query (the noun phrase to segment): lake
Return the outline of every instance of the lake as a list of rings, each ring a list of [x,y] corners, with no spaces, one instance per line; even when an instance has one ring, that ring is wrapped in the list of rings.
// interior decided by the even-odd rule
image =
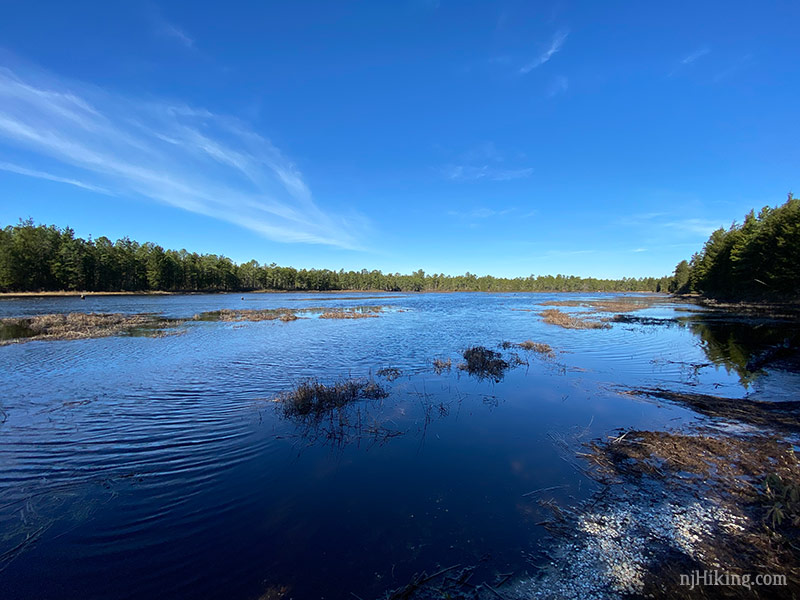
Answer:
[[[188,321],[178,327],[180,334],[156,338],[126,335],[67,341],[29,341],[0,348],[0,598],[17,599],[279,598],[285,589],[292,598],[374,598],[405,583],[417,572],[432,572],[454,565],[478,565],[480,578],[533,573],[548,534],[541,524],[550,514],[531,492],[544,489],[555,503],[573,504],[591,496],[597,485],[576,466],[573,448],[625,428],[664,428],[704,418],[678,405],[632,397],[624,390],[655,387],[740,398],[789,399],[800,387],[797,373],[748,370],[747,360],[787,334],[783,324],[712,318],[701,308],[660,296],[642,306],[604,329],[572,330],[544,323],[538,313],[551,302],[575,301],[566,312],[588,312],[581,302],[614,299],[623,295],[561,294],[296,294],[286,293],[0,299],[0,317],[76,312],[157,313],[177,320],[220,309],[290,308],[303,318],[289,322]],[[311,421],[288,417],[274,399],[310,377],[327,384],[349,378],[374,379],[388,391],[387,398],[362,400],[333,415]],[[481,344],[516,363],[501,377],[478,377],[458,368],[464,349]],[[306,307],[346,307],[384,306],[377,319],[323,319]],[[499,345],[529,340],[552,346],[553,357]],[[451,358],[452,368],[435,372],[431,361]]]

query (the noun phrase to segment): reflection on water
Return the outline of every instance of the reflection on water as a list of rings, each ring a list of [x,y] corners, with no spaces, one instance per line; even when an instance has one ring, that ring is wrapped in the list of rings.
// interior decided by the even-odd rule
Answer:
[[[454,564],[482,565],[475,579],[532,569],[526,557],[537,550],[550,500],[564,503],[587,497],[593,485],[565,455],[562,440],[602,436],[619,427],[651,428],[695,416],[679,406],[662,406],[615,393],[616,386],[656,387],[741,397],[753,389],[767,397],[798,385],[796,379],[774,378],[768,363],[761,366],[769,374],[754,380],[746,362],[780,341],[780,333],[742,323],[731,326],[690,316],[685,326],[673,326],[684,313],[668,302],[657,302],[631,314],[653,322],[617,321],[607,330],[567,330],[543,323],[537,314],[547,301],[576,300],[564,310],[579,310],[593,295],[479,294],[361,295],[251,294],[142,297],[49,298],[0,301],[0,317],[72,312],[155,313],[185,321],[183,335],[160,338],[123,336],[57,342],[35,341],[0,348],[0,585],[5,598],[260,598],[269,590],[288,589],[294,598],[373,598],[408,581],[414,573]],[[353,378],[379,381],[389,396],[357,398],[316,419],[290,418],[275,399],[309,377],[328,385]],[[313,302],[313,308],[354,310],[366,302],[393,306],[375,318],[236,321],[191,320],[195,314],[223,310],[270,310]],[[503,378],[480,378],[454,366],[465,362],[464,351],[479,346],[489,351],[481,357],[509,363]],[[526,352],[517,345],[528,340],[550,345],[554,353]],[[711,362],[727,368],[691,367]]]
[[[791,359],[797,355],[800,344],[800,333],[796,324],[784,321],[749,319],[732,319],[717,315],[702,314],[684,318],[680,322],[688,327],[701,341],[702,348],[709,360],[715,364],[722,365],[730,372],[735,372],[745,388],[763,373],[762,369],[777,361]]]

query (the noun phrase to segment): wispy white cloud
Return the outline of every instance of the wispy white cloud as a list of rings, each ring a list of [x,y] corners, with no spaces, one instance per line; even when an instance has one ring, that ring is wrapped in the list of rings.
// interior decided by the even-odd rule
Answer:
[[[563,76],[558,76],[548,85],[547,92],[547,97],[553,97],[567,91],[569,86],[569,82],[567,77]]]
[[[450,165],[441,170],[446,178],[453,181],[475,181],[484,179],[494,181],[507,181],[529,177],[533,172],[533,168],[506,169],[487,164],[482,165]]]
[[[461,154],[454,160],[439,170],[446,179],[458,182],[466,182],[482,180],[495,181],[507,181],[529,177],[533,173],[533,169],[529,167],[514,167],[506,165],[504,155],[498,150],[493,142],[488,141],[476,145]],[[517,159],[524,157],[524,155],[519,155]]]
[[[675,220],[664,223],[665,227],[675,229],[689,233],[707,236],[722,226],[720,222],[706,219],[690,218],[687,219]]]
[[[548,62],[555,54],[561,50],[569,32],[564,30],[556,32],[556,33],[547,48],[533,60],[523,66],[519,69],[519,73],[523,75],[526,74]]]
[[[195,48],[195,40],[187,34],[183,29],[168,21],[163,15],[157,6],[151,4],[147,6],[146,10],[149,14],[155,34],[174,40],[189,49]]]
[[[316,205],[299,169],[274,146],[239,120],[179,104],[131,99],[88,86],[67,82],[49,75],[0,67],[0,156],[12,152],[15,160],[4,162],[4,170],[124,196],[143,197],[244,227],[275,241],[316,243],[348,248],[359,248],[357,231],[367,225],[357,214],[347,219],[328,214]],[[58,164],[60,172],[69,167],[69,176],[53,175],[53,168],[39,169],[38,163]],[[36,158],[37,168],[21,167],[20,152]]]
[[[694,62],[698,59],[710,53],[710,49],[707,47],[702,47],[687,55],[681,60],[681,64],[686,65],[690,64]]]
[[[465,212],[452,210],[447,212],[449,215],[463,218],[474,219],[485,219],[493,217],[508,215],[516,210],[514,208],[510,208],[499,210],[486,207],[479,207]]]
[[[712,52],[708,46],[703,46],[684,56],[670,72],[668,76],[671,77],[675,75],[702,57]]]
[[[165,23],[161,30],[164,35],[174,38],[187,48],[193,48],[195,43],[193,39],[187,35],[184,31],[173,25]]]
[[[0,170],[27,176],[67,184],[75,186],[84,189],[104,194],[111,194],[108,190],[77,180],[59,176],[46,172],[27,168],[16,164],[5,162],[0,162]]]
[[[718,83],[744,68],[752,64],[753,62],[753,55],[748,53],[743,56],[727,68],[716,74],[712,79],[712,83]]]

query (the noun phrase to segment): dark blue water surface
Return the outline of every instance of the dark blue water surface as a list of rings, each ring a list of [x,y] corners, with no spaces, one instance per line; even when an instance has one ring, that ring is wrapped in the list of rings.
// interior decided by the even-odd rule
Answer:
[[[626,427],[657,428],[696,418],[684,408],[638,400],[620,393],[620,388],[659,387],[737,397],[749,394],[782,398],[798,384],[794,375],[744,377],[724,342],[714,353],[715,334],[699,330],[686,306],[662,302],[633,314],[667,319],[663,325],[618,323],[606,330],[569,330],[543,323],[537,313],[548,300],[591,299],[599,295],[467,294],[387,295],[274,294],[104,297],[1,300],[0,317],[63,312],[153,312],[180,319],[220,308],[391,306],[378,318],[350,320],[307,318],[291,322],[189,322],[178,328],[186,333],[160,338],[122,336],[72,341],[35,341],[0,347],[0,593],[3,600],[36,598],[81,599],[222,598],[255,600],[274,588],[288,587],[293,598],[371,598],[407,582],[412,573],[454,565],[483,564],[488,571],[523,573],[545,532],[539,523],[550,515],[527,491],[560,486],[546,496],[568,504],[586,497],[595,489],[563,449]],[[340,378],[373,376],[388,388],[388,398],[360,402],[335,418],[311,424],[284,418],[274,398],[308,376],[330,383]],[[551,359],[520,351],[529,364],[515,367],[499,382],[474,377],[454,367],[466,347],[478,344],[497,350],[500,342],[530,340],[549,343],[558,353]],[[433,358],[452,358],[454,368],[437,375],[431,367]],[[383,367],[399,368],[401,376],[390,382],[375,375]]]

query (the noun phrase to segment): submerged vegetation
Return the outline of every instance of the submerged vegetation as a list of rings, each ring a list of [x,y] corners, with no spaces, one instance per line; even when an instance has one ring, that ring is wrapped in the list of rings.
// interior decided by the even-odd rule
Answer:
[[[71,313],[67,314],[49,314],[26,317],[0,319],[0,345],[26,341],[45,340],[69,340],[104,337],[126,333],[157,337],[166,335],[169,329],[178,326],[181,321],[147,313],[133,315],[114,313]]]
[[[555,325],[568,329],[605,329],[611,326],[607,323],[590,319],[582,315],[570,314],[561,311],[557,309],[547,309],[539,313],[543,321],[548,324]]]

